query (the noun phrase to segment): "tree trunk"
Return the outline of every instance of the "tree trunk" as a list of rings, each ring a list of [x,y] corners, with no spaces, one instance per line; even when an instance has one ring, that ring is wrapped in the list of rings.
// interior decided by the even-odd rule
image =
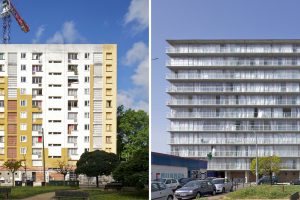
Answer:
[[[270,184],[272,185],[273,184],[272,181],[273,183],[272,176],[272,172],[270,172],[269,176],[270,174]]]
[[[98,188],[99,187],[99,183],[98,176],[96,176],[96,187]]]
[[[63,174],[64,177],[63,184],[65,187],[65,180],[66,174]]]
[[[13,176],[15,176],[13,171],[12,176],[12,184],[14,188],[15,184],[15,180],[14,182],[15,177]]]

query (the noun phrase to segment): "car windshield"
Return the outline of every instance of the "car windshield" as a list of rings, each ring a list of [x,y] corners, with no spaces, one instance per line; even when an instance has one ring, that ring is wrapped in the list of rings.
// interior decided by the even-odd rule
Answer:
[[[196,181],[192,181],[188,182],[188,183],[183,186],[185,187],[196,187],[200,184]]]
[[[216,184],[223,184],[224,183],[224,179],[216,179],[211,181],[213,182],[211,183]]]

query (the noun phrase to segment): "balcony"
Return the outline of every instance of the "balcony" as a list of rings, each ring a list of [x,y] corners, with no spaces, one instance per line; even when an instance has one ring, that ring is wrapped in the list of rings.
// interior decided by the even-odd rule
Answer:
[[[32,142],[32,147],[35,148],[42,148],[42,142]]]
[[[256,145],[256,138],[230,138],[226,137],[212,138],[202,137],[204,138],[198,138],[182,139],[184,138],[172,139],[170,140],[170,144],[175,146],[182,145]],[[300,138],[290,138],[284,137],[286,138],[257,138],[257,144],[260,145],[298,145],[300,142]]]
[[[218,157],[222,158],[226,157],[241,158],[243,157],[248,158],[252,158],[256,157],[256,153],[255,150],[253,151],[217,151],[212,153],[213,158],[214,157]],[[269,156],[276,155],[280,157],[285,157],[290,158],[295,157],[299,157],[300,155],[298,151],[280,151],[282,152],[277,151],[277,152],[270,151],[268,152],[258,152],[258,157],[264,157]],[[199,157],[206,158],[208,153],[211,151],[172,151],[171,154],[172,155],[183,157]]]
[[[178,119],[190,119],[197,118],[195,119],[202,118],[216,118],[225,119],[232,118],[236,119],[237,118],[262,119],[266,118],[267,119],[289,119],[293,118],[296,119],[300,117],[300,113],[294,112],[287,113],[283,112],[267,112],[259,113],[261,112],[256,113],[252,112],[179,112],[177,113],[167,114],[167,118]]]
[[[42,159],[42,154],[32,154],[32,160],[38,160]]]
[[[78,66],[76,65],[68,65],[68,75],[71,76],[78,75]]]
[[[173,99],[167,102],[168,107],[169,106],[222,106],[226,105],[231,106],[257,106],[255,107],[264,106],[288,106],[286,105],[300,106],[300,100],[292,99],[255,99],[250,99],[200,99],[190,99],[192,100],[186,99]]]
[[[296,125],[235,125],[231,124],[221,125],[201,125],[193,126],[191,123],[190,127],[187,123],[187,125],[183,125],[179,127],[177,126],[171,126],[168,131],[171,132],[201,132],[205,131],[230,132],[255,132],[253,131],[262,132],[283,132],[281,131],[290,132],[295,132],[300,131],[300,126]]]

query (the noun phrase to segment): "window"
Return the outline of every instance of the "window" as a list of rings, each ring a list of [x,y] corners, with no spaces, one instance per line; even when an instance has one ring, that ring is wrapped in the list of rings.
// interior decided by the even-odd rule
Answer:
[[[112,60],[112,53],[108,52],[106,54],[106,60]]]
[[[106,118],[107,120],[111,120],[112,118],[112,112],[106,112]]]
[[[90,118],[90,116],[89,112],[85,112],[84,114],[84,118]]]
[[[71,60],[77,60],[78,58],[78,53],[68,53],[68,59]]]
[[[20,130],[25,131],[27,130],[27,124],[20,124]]]
[[[106,79],[106,84],[112,84],[112,77],[111,76],[107,76]]]
[[[90,106],[90,102],[91,101],[87,100],[85,102],[84,100],[84,104],[86,107]]]
[[[77,143],[77,136],[68,136],[68,143]]]
[[[27,106],[27,100],[21,100],[20,102],[20,106],[25,107],[23,106]]]
[[[107,88],[106,91],[106,95],[108,96],[112,96],[112,89],[111,88]]]
[[[107,132],[111,132],[112,130],[112,124],[106,124],[106,130]]]
[[[4,138],[4,136],[0,136],[0,143],[4,143],[5,136]]]
[[[111,144],[112,143],[111,140],[111,136],[106,136],[106,142],[107,144]]]
[[[21,88],[20,91],[21,94],[26,94],[26,88]]]
[[[32,127],[32,131],[42,131],[42,125],[40,124],[33,124]]]
[[[4,53],[0,53],[0,60],[4,60]]]
[[[84,142],[87,143],[89,142],[89,136],[84,136]]]
[[[68,89],[68,96],[77,96],[77,89]]]
[[[32,60],[40,60],[42,55],[42,53],[32,53]]]
[[[106,107],[108,108],[112,108],[112,100],[107,100],[106,103]]]
[[[42,72],[42,65],[32,65],[32,71],[33,73],[38,72]]]
[[[20,141],[23,142],[27,142],[27,136],[21,135],[20,137]]]
[[[21,59],[26,59],[26,53],[21,53]]]
[[[90,65],[85,65],[85,69],[84,67],[85,71],[90,71]]]
[[[106,148],[107,153],[108,152],[111,152],[111,148]]]
[[[89,77],[85,77],[85,81],[83,82],[88,83],[89,83],[90,78]]]
[[[89,88],[85,88],[84,90],[84,94],[87,95],[91,94],[90,93],[90,89]]]
[[[21,71],[26,71],[26,65],[22,64],[21,67]]]
[[[107,64],[106,67],[106,72],[112,72],[113,71],[112,66],[113,65]]]
[[[25,147],[21,147],[20,150],[20,154],[26,154],[27,148]]]
[[[89,124],[85,124],[84,126],[84,130],[89,130]]]
[[[85,59],[89,59],[90,54],[89,53],[85,53],[84,57]]]
[[[42,82],[42,77],[32,77],[32,84],[41,84]]]
[[[41,96],[42,96],[42,89],[32,89],[32,95]]]
[[[60,132],[48,132],[48,134],[53,135],[51,134],[56,135],[60,135],[62,133]]]
[[[27,118],[27,112],[20,112],[20,118]]]
[[[4,101],[2,99],[0,102],[0,107],[4,107]]]
[[[89,152],[89,148],[84,148],[84,152]]]
[[[4,65],[0,65],[0,71],[3,72],[4,72]]]
[[[24,83],[26,82],[26,77],[21,77],[21,82]]]

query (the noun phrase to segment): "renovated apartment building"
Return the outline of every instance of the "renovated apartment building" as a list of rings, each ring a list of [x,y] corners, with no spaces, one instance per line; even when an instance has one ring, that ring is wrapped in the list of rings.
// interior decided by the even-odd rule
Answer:
[[[53,170],[57,165],[57,160],[64,161],[74,166],[82,153],[86,151],[101,150],[116,153],[116,113],[117,73],[117,46],[112,44],[37,44],[9,44],[0,46],[0,166],[7,160],[23,160],[27,168],[28,176],[36,180],[42,180],[43,158],[43,138],[44,136],[45,158],[47,177],[55,176]],[[0,179],[5,178],[0,175]]]
[[[168,40],[169,46],[165,51],[169,58],[166,64],[170,71],[166,78],[170,83],[167,92],[171,97],[167,104],[171,108],[168,117],[170,122],[171,154],[186,157],[205,159],[208,153],[212,153],[212,159],[208,161],[208,171],[216,171],[218,175],[230,178],[244,178],[252,181],[256,178],[250,171],[251,160],[256,157],[256,141],[258,145],[258,157],[277,155],[282,159],[281,165],[280,180],[284,181],[293,178],[299,178],[300,164],[300,56],[300,40]]]

